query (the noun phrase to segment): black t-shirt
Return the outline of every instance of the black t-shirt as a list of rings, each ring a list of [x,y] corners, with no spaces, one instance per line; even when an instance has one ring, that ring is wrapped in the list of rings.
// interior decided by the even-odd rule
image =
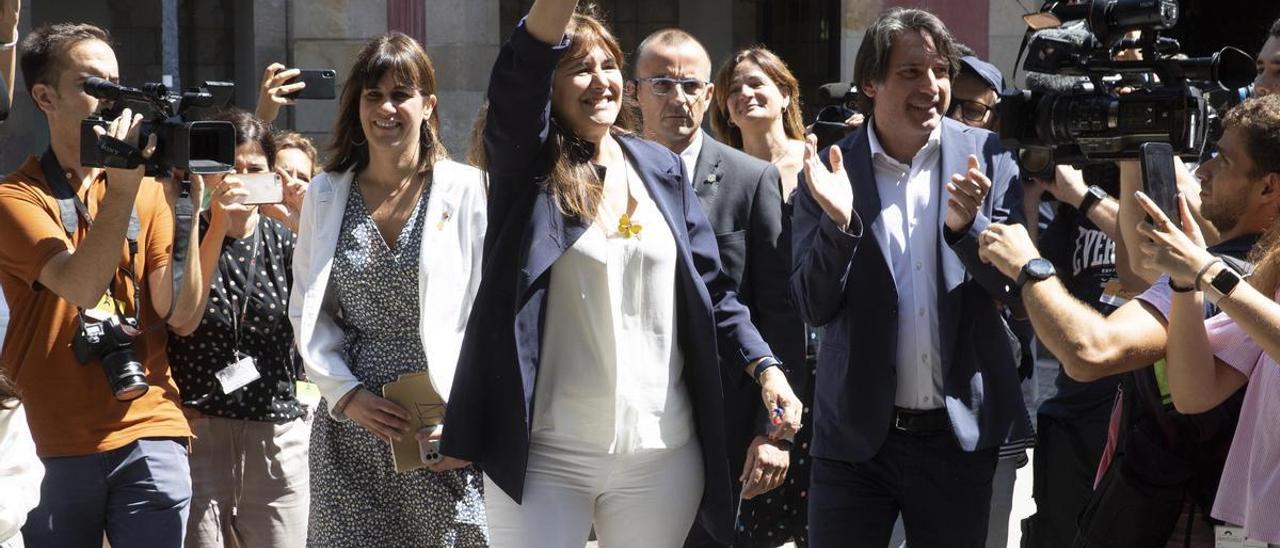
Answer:
[[[196,331],[188,338],[170,334],[168,346],[169,361],[184,405],[205,414],[227,418],[283,423],[303,416],[306,412],[296,398],[295,385],[301,363],[295,348],[292,329],[287,314],[295,237],[283,224],[261,215],[255,234],[243,239],[225,238],[214,276],[205,315]],[[237,360],[236,328],[239,323],[239,352],[253,357],[261,377],[226,395],[214,374]],[[208,228],[207,216],[200,219],[200,232],[203,237]],[[247,308],[242,305],[249,287]]]
[[[1059,277],[1070,294],[1106,316],[1116,308],[1102,301],[1105,284],[1117,278],[1115,262],[1115,242],[1075,208],[1064,204],[1059,204],[1057,215],[1041,237],[1039,247],[1043,256],[1052,262]],[[1076,418],[1096,409],[1101,405],[1111,405],[1119,380],[1119,376],[1112,376],[1088,383],[1077,382],[1060,370],[1055,382],[1057,393],[1041,405],[1040,413],[1061,418]],[[1110,184],[1099,184],[1113,197],[1118,189],[1106,187]]]

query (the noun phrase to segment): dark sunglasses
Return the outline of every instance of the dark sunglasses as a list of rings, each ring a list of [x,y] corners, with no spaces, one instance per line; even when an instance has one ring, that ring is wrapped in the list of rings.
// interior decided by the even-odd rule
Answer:
[[[678,78],[662,77],[650,77],[638,78],[638,81],[650,83],[654,95],[664,96],[670,94],[678,85],[685,95],[698,95],[705,89],[709,82],[695,78]]]
[[[966,121],[976,123],[982,123],[985,119],[987,115],[993,108],[982,103],[968,100],[953,100],[948,112],[948,116],[952,115],[959,109],[962,119]]]

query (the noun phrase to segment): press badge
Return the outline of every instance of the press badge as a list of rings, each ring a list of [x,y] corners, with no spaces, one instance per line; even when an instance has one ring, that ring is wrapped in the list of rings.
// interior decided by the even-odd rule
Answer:
[[[215,378],[219,381],[224,394],[229,394],[260,378],[260,374],[257,368],[254,358],[243,353],[237,352],[238,360],[215,374]]]
[[[1268,548],[1268,543],[1263,541],[1247,538],[1243,528],[1227,525],[1215,525],[1214,529],[1215,533],[1215,548]]]

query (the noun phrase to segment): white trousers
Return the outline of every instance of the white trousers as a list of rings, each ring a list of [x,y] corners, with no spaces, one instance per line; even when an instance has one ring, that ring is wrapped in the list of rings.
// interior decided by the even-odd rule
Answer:
[[[524,488],[523,504],[517,504],[485,475],[485,499],[492,548],[583,548],[593,524],[601,548],[676,548],[682,546],[695,518],[704,487],[704,473],[700,447],[695,438],[681,448],[651,451],[628,455],[613,455],[573,450],[536,443],[531,446]]]

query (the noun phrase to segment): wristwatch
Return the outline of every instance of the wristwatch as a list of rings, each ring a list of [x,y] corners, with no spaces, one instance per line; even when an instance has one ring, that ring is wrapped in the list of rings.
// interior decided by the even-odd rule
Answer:
[[[1056,271],[1052,263],[1048,260],[1042,257],[1038,257],[1030,260],[1023,266],[1015,283],[1017,288],[1021,289],[1029,280],[1040,281],[1050,278],[1055,275]]]
[[[1210,298],[1215,305],[1218,300],[1231,294],[1243,278],[1237,272],[1224,262],[1223,268],[1219,271],[1209,283],[1213,291],[1209,293],[1211,297],[1213,293],[1218,294],[1216,298]]]
[[[782,364],[779,360],[772,356],[766,356],[761,358],[752,371],[752,376],[756,383],[760,383],[763,373],[768,369],[772,367],[777,367],[781,368]]]
[[[1087,216],[1091,208],[1104,199],[1109,197],[1106,191],[1096,185],[1091,185],[1088,188],[1080,204],[1077,208],[1081,215]]]

